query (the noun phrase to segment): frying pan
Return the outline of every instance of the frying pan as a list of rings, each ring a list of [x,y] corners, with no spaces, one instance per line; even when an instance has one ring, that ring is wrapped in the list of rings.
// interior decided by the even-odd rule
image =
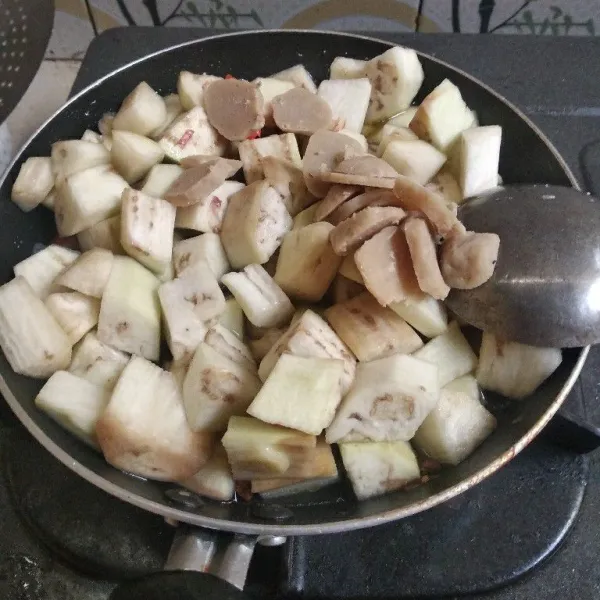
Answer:
[[[222,553],[218,573],[242,588],[256,535],[273,544],[282,539],[273,536],[331,533],[378,525],[430,508],[470,488],[508,462],[534,438],[559,409],[583,367],[589,348],[566,350],[562,366],[525,402],[511,402],[490,394],[486,403],[498,419],[498,428],[463,464],[447,469],[421,486],[358,502],[344,483],[318,491],[278,499],[276,504],[266,501],[223,503],[204,501],[171,485],[145,480],[122,473],[108,465],[99,454],[82,444],[34,407],[33,399],[43,383],[13,373],[4,357],[0,356],[0,390],[13,411],[38,441],[72,470],[105,491],[142,508],[197,528],[178,537],[167,565],[172,569],[191,568],[202,570],[215,548],[211,530],[234,532],[233,543]],[[384,52],[391,44],[371,38],[339,33],[285,30],[235,33],[192,41],[152,54],[118,69],[76,95],[34,134],[9,168],[0,186],[0,218],[6,229],[0,238],[0,283],[13,278],[12,266],[31,254],[36,243],[49,243],[57,236],[52,214],[43,207],[25,215],[10,200],[10,191],[22,162],[31,155],[49,155],[51,144],[59,139],[79,138],[85,128],[94,128],[104,112],[117,110],[121,101],[143,79],[162,94],[174,92],[178,71],[206,72],[249,79],[273,73],[298,63],[304,64],[317,80],[326,79],[332,58],[342,55],[367,59]],[[416,102],[447,77],[459,87],[468,105],[477,112],[481,124],[500,124],[504,130],[499,172],[507,183],[543,183],[578,186],[573,174],[550,142],[519,110],[481,82],[435,58],[419,54],[426,78]],[[114,598],[235,598],[241,591],[208,575],[172,572],[154,575],[152,580],[128,585],[114,593]]]

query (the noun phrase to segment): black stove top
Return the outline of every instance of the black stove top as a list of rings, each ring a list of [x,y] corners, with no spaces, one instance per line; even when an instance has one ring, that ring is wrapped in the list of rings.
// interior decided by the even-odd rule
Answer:
[[[596,553],[600,534],[600,464],[597,453],[583,456],[541,437],[499,473],[468,492],[439,507],[394,524],[345,534],[291,539],[283,548],[259,548],[251,566],[247,589],[256,598],[304,598],[369,599],[457,597],[466,594],[499,600],[561,598],[586,600],[600,597],[600,559]],[[118,501],[75,476],[38,445],[0,402],[0,600],[106,600],[116,582],[161,569],[175,530],[160,518]],[[600,41],[592,39],[432,35],[385,35],[389,39],[431,53],[476,75],[520,106],[551,138],[587,189],[600,193],[600,108],[593,105],[600,93],[598,70],[588,57],[599,55]],[[123,63],[166,46],[210,34],[206,30],[129,28],[106,32],[93,42],[74,86],[77,90]],[[597,368],[600,364],[600,349],[593,353],[566,406],[567,411],[593,423],[600,423]]]

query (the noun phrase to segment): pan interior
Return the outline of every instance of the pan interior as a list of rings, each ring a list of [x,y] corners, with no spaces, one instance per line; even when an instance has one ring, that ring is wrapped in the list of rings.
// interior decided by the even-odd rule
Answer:
[[[204,526],[245,532],[318,533],[372,525],[415,512],[441,501],[475,482],[514,454],[514,448],[541,420],[555,411],[585,358],[585,350],[564,351],[563,365],[532,397],[521,403],[492,399],[490,405],[499,420],[499,427],[474,454],[457,467],[447,469],[423,486],[358,503],[343,484],[318,492],[276,501],[290,509],[290,518],[278,523],[257,517],[246,503],[223,504],[207,502],[192,510],[175,503],[164,494],[171,486],[143,480],[120,472],[106,464],[101,455],[83,445],[35,408],[33,401],[42,383],[13,373],[4,357],[0,357],[1,390],[13,409],[38,440],[70,467],[103,489],[149,510]],[[205,72],[248,79],[271,74],[299,63],[303,63],[318,81],[327,78],[329,64],[337,55],[368,59],[386,50],[389,43],[356,36],[318,32],[276,31],[220,36],[169,49],[132,64],[81,93],[40,130],[28,144],[9,171],[1,187],[0,218],[7,225],[0,239],[0,280],[3,284],[13,277],[12,266],[30,255],[37,243],[49,244],[57,236],[51,213],[42,207],[28,214],[21,212],[10,200],[10,191],[21,162],[29,156],[49,155],[52,143],[62,139],[79,138],[86,128],[94,129],[104,113],[117,110],[121,101],[139,81],[145,80],[162,94],[175,92],[178,71]],[[520,114],[500,97],[465,74],[426,55],[420,55],[426,78],[417,102],[444,79],[449,78],[459,87],[468,105],[475,110],[482,125],[499,124],[503,129],[500,171],[505,183],[546,183],[560,185],[576,185],[574,178],[551,144]]]

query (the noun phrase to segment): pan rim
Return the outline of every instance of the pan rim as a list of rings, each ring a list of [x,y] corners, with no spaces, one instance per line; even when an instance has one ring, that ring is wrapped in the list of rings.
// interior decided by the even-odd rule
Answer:
[[[404,518],[440,504],[462,493],[496,472],[527,446],[549,422],[563,403],[579,376],[587,358],[590,346],[582,347],[579,356],[569,376],[558,394],[531,429],[500,456],[473,475],[441,492],[405,507],[392,509],[376,515],[318,524],[297,525],[245,523],[203,516],[175,508],[141,497],[102,477],[76,460],[51,439],[28,415],[10,389],[0,374],[0,391],[13,412],[34,438],[69,469],[103,491],[133,505],[166,518],[209,529],[255,535],[281,535],[285,536],[329,534],[372,527]],[[143,56],[114,70],[87,86],[68,100],[40,125],[21,147],[0,179],[0,187],[4,185],[9,173],[20,160],[27,148],[35,138],[52,120],[80,98],[115,75],[140,63],[171,51],[216,39],[249,35],[290,34],[313,34],[365,40],[392,47],[397,44],[375,37],[352,33],[313,29],[266,29],[231,32],[183,42]],[[580,189],[577,179],[563,157],[544,133],[515,105],[482,81],[459,68],[427,53],[415,50],[419,56],[436,63],[469,79],[504,104],[524,122],[540,139],[552,153],[574,188]]]

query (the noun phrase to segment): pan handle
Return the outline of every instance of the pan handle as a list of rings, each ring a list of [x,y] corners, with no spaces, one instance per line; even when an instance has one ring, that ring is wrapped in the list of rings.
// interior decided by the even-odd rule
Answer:
[[[110,596],[110,600],[247,600],[248,596],[242,592],[246,579],[247,573],[257,540],[257,537],[234,534],[220,534],[208,530],[179,525],[177,532],[163,571],[119,585]]]

